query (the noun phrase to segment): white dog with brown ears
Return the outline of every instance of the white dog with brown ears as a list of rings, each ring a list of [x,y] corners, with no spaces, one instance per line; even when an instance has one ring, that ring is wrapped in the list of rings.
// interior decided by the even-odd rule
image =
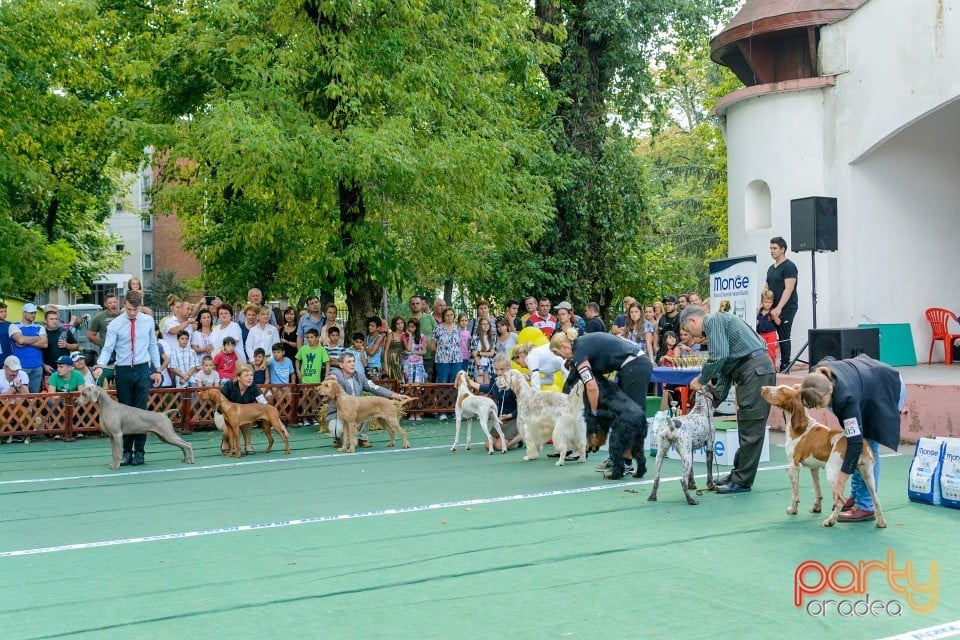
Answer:
[[[809,413],[800,398],[799,385],[762,386],[761,394],[767,402],[782,409],[788,425],[786,445],[787,469],[791,485],[791,504],[787,509],[788,515],[796,515],[799,501],[799,471],[801,466],[809,468],[814,490],[814,503],[809,512],[821,513],[822,495],[818,470],[825,469],[829,486],[833,486],[840,472],[847,446],[847,438],[844,431],[831,429],[817,422]],[[857,468],[874,501],[876,516],[876,527],[885,529],[886,523],[879,500],[876,494],[873,469],[875,462],[871,448],[864,445],[857,464]],[[840,514],[843,501],[836,501],[828,518],[821,523],[826,527],[834,526]]]
[[[455,452],[458,445],[462,419],[467,419],[466,441],[465,450],[471,449],[470,443],[472,423],[474,418],[478,419],[486,437],[488,449],[488,454],[493,454],[494,450],[492,439],[490,435],[489,422],[491,417],[495,428],[500,438],[502,453],[506,453],[506,439],[504,435],[498,413],[496,404],[491,397],[476,394],[471,391],[470,379],[465,370],[457,373],[455,381],[458,392],[455,408],[456,424],[455,439],[450,451]]]

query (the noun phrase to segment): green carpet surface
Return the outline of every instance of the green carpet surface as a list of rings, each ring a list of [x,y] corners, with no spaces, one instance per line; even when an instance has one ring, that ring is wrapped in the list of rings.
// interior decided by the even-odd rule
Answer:
[[[804,637],[881,638],[960,619],[960,561],[956,553],[959,511],[911,503],[905,498],[909,456],[883,457],[880,493],[889,525],[884,531],[868,523],[821,527],[825,515],[807,513],[812,500],[809,472],[802,471],[800,515],[785,515],[791,496],[781,447],[773,446],[751,493],[723,497],[706,491],[697,506],[687,506],[678,483],[679,462],[666,459],[658,503],[647,502],[654,469],[640,480],[607,481],[593,469],[603,454],[559,468],[546,456],[524,463],[522,449],[488,456],[481,445],[451,453],[452,423],[406,422],[412,449],[387,449],[385,432],[372,432],[373,448],[342,455],[311,428],[292,429],[290,457],[278,450],[237,460],[221,457],[217,433],[203,432],[185,436],[195,448],[196,465],[180,464],[180,450],[149,438],[145,466],[109,470],[110,446],[105,439],[89,438],[71,443],[49,440],[0,446],[0,633],[5,640],[36,638],[592,638],[608,634],[655,638],[773,638],[790,631]],[[907,595],[929,604],[919,587],[898,594],[880,568],[867,573],[864,586],[871,602],[900,602],[899,615],[856,615],[861,593],[805,594],[803,606],[795,607],[795,574],[800,564],[816,560],[824,569],[888,559],[892,553],[896,571],[911,563],[916,584],[927,583],[936,564],[936,604],[925,614],[908,607]],[[832,585],[850,585],[854,576],[840,568]],[[817,580],[817,564],[803,576],[811,588]],[[265,437],[255,434],[255,446],[262,451]]]

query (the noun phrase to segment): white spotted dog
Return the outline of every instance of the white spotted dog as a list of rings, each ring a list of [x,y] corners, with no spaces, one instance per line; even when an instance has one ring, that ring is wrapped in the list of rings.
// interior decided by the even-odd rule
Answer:
[[[696,489],[693,470],[693,451],[705,446],[706,452],[707,476],[707,490],[714,490],[713,471],[713,460],[715,436],[715,427],[713,421],[713,409],[714,393],[711,387],[703,386],[695,393],[695,406],[685,415],[668,418],[656,435],[657,453],[655,477],[648,501],[657,501],[657,493],[660,480],[662,463],[671,446],[678,452],[682,463],[681,486],[688,505],[696,505],[700,502],[690,494],[690,489]]]
[[[556,451],[562,452],[557,461],[555,466],[563,466],[565,459],[564,452],[574,450],[579,452],[578,463],[585,463],[587,456],[587,428],[584,416],[584,386],[582,382],[578,382],[571,390],[568,399],[568,407],[566,412],[559,417],[553,430],[552,439]]]
[[[493,454],[494,448],[488,423],[491,418],[501,441],[501,453],[507,453],[506,442],[499,417],[495,401],[490,397],[474,394],[470,388],[470,379],[465,371],[459,371],[455,381],[458,392],[455,408],[456,424],[455,439],[450,451],[455,452],[458,445],[462,419],[467,419],[466,441],[465,449],[469,451],[472,423],[474,418],[478,419],[481,427],[484,432],[488,446],[488,454]]]
[[[502,389],[511,388],[517,397],[518,414],[517,419],[518,430],[522,436],[527,451],[522,461],[535,460],[544,446],[552,437],[556,423],[569,411],[569,403],[567,395],[562,393],[541,391],[532,386],[521,372],[511,368],[505,375],[496,377],[497,383]],[[559,448],[554,442],[554,448],[562,458],[567,450]]]
[[[809,413],[800,398],[799,388],[787,385],[761,387],[761,394],[767,402],[782,409],[785,415],[788,428],[785,447],[792,494],[791,506],[787,510],[788,515],[796,515],[799,501],[799,470],[802,465],[810,469],[815,497],[814,505],[808,510],[812,513],[821,513],[822,495],[819,476],[819,469],[825,468],[828,483],[831,488],[839,476],[847,446],[847,438],[844,431],[831,429],[817,422]],[[875,463],[871,447],[864,445],[857,464],[857,469],[861,475],[874,501],[877,528],[885,528],[886,524],[875,488],[873,467]],[[841,500],[835,502],[831,515],[821,523],[829,528],[836,523],[843,505]]]

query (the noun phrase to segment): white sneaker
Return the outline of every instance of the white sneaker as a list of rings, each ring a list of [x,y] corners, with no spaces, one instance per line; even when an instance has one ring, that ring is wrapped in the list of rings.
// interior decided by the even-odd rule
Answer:
[[[442,414],[439,416],[439,420],[442,421],[446,421],[448,418],[446,414]]]

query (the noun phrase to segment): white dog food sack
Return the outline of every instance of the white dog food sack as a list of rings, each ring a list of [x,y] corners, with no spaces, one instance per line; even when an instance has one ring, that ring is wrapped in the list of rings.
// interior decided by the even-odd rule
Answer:
[[[943,505],[954,508],[960,508],[960,440],[953,438],[947,440],[943,443],[944,449],[939,478],[939,485]]]
[[[908,496],[911,501],[922,502],[935,505],[941,505],[940,481],[939,481],[945,446],[945,442],[932,438],[921,438],[917,443],[913,460],[910,468],[908,490]]]
[[[657,412],[651,421],[648,421],[648,432],[644,444],[644,449],[648,451],[651,458],[657,454],[658,436],[661,429],[664,428],[669,417],[668,411],[663,410]]]

